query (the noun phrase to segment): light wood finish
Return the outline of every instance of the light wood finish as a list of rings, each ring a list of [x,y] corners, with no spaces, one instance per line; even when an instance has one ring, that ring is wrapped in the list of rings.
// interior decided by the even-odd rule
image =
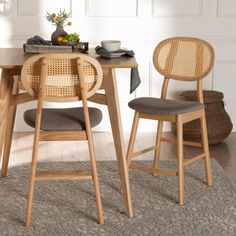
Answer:
[[[37,171],[37,176],[48,175],[69,175],[67,174],[74,175],[92,175],[92,170],[86,170],[88,169],[81,170],[83,169],[77,170],[60,170],[56,169],[58,170],[51,170],[41,171]]]
[[[183,156],[183,128],[182,117],[183,116],[179,115],[177,117],[177,124],[176,122],[177,128],[177,151],[178,169],[178,175],[179,193],[179,205],[181,205],[181,207],[184,203],[184,181]]]
[[[104,89],[106,86],[105,94],[96,94],[92,97],[89,98],[90,101],[105,105],[112,111],[109,112],[110,118],[111,126],[115,126],[112,130],[116,152],[116,157],[119,164],[119,169],[125,174],[120,176],[122,184],[127,189],[124,193],[124,199],[127,213],[129,217],[133,216],[133,210],[132,210],[129,186],[128,171],[126,165],[123,144],[123,134],[121,124],[120,112],[118,94],[116,84],[115,77],[113,77],[114,69],[117,68],[137,68],[138,65],[134,57],[126,57],[114,58],[109,60],[101,58],[96,54],[94,49],[90,49],[88,55],[96,59],[102,67],[104,76],[103,82],[100,89]],[[0,68],[2,68],[2,72],[0,88],[0,106],[1,110],[0,115],[0,134],[2,135],[0,138],[0,154],[1,152],[1,148],[4,144],[5,136],[6,135],[4,131],[8,122],[5,115],[11,102],[12,105],[18,105],[35,100],[35,98],[26,93],[22,93],[12,96],[11,97],[12,87],[12,75],[20,75],[22,66],[26,60],[35,54],[24,54],[21,48],[0,48]],[[14,162],[22,161],[22,158],[15,160],[11,160]],[[109,104],[107,100],[107,93],[109,93]],[[120,124],[117,125],[117,120],[119,120]],[[115,96],[112,95],[115,90]],[[112,92],[109,92],[110,87]],[[110,73],[112,69],[113,73]],[[116,107],[109,107],[114,106]]]
[[[44,85],[46,77],[47,66],[45,57],[39,61],[43,62],[42,63],[41,68],[41,77],[39,87],[37,110],[35,126],[35,132],[33,146],[33,151],[32,155],[31,168],[29,181],[28,194],[27,208],[26,217],[26,227],[29,227],[30,225],[31,220],[32,206],[34,189],[36,173],[36,166],[38,154],[39,143],[40,133],[40,129],[42,113],[43,94],[44,92]]]
[[[206,111],[202,110],[202,115],[200,119],[201,127],[202,136],[203,148],[205,155],[205,161],[206,177],[208,186],[212,186],[212,180],[211,165],[209,151],[208,139],[206,123],[205,112]]]
[[[26,60],[36,54],[24,54],[22,48],[0,48],[0,68],[9,69],[10,72],[12,68],[14,70],[18,69],[18,70],[17,74],[15,71],[12,75],[16,75],[20,74],[20,70]],[[116,68],[135,68],[139,67],[134,57],[123,57],[115,58],[108,60],[101,57],[97,54],[96,53],[94,49],[90,49],[87,55],[88,55],[96,59],[102,67],[103,69]],[[67,53],[70,54],[72,53]]]
[[[176,171],[174,171],[166,169],[158,169],[158,172],[157,173],[169,175],[174,176],[178,176],[178,172]]]
[[[78,141],[87,140],[87,135],[85,131],[40,131],[40,141]]]
[[[18,105],[22,104],[36,100],[36,99],[27,93],[18,93],[20,94],[13,95],[11,99],[11,105]]]
[[[153,63],[157,71],[165,77],[169,79],[179,80],[184,81],[196,81],[200,80],[204,78],[209,74],[213,67],[215,58],[214,51],[213,47],[207,42],[203,40],[195,38],[185,37],[176,37],[163,40],[155,49],[153,55]]]
[[[203,153],[196,156],[190,158],[192,159],[186,160],[184,158],[183,162],[183,166],[185,166],[194,162],[198,160],[203,159],[206,155],[207,154]]]
[[[201,132],[202,138],[202,142],[203,148],[205,155],[205,165],[206,177],[208,186],[212,186],[212,178],[211,167],[209,151],[208,137],[207,130],[206,121],[205,110],[201,110],[202,113],[200,117]],[[201,103],[204,103],[204,101],[202,89],[202,80],[199,80],[197,84],[198,96],[198,98]]]
[[[163,120],[161,119],[159,119],[157,129],[156,146],[155,152],[154,155],[154,159],[153,168],[156,169],[160,169],[159,166],[160,156],[162,132],[163,130]],[[166,98],[167,94],[167,91],[169,80],[167,77],[165,77],[163,82],[161,96],[162,99]],[[153,176],[157,176],[158,172],[153,172]]]
[[[195,142],[191,141],[185,141],[184,139],[183,144],[186,145],[196,147],[202,147],[202,144],[200,143]],[[175,138],[165,137],[161,137],[161,141],[164,142],[173,143],[177,143],[177,140]]]
[[[104,87],[107,99],[108,108],[111,125],[113,137],[115,148],[118,164],[120,174],[121,182],[121,186],[125,201],[127,214],[129,218],[133,218],[133,212],[131,198],[129,182],[128,175],[128,170],[126,161],[125,157],[124,146],[124,140],[121,120],[119,104],[117,88],[115,73],[114,69],[109,69],[108,78],[105,79]]]
[[[139,117],[145,119],[155,120],[162,121],[176,122],[176,116],[174,115],[161,115],[149,114],[141,113],[141,111]]]
[[[148,148],[147,148],[140,151],[136,152],[131,155],[131,157],[134,157],[139,156],[146,153],[157,149],[157,146],[153,146]]]
[[[158,121],[157,133],[156,142],[154,158],[153,168],[158,170],[159,168],[160,170],[159,165],[160,158],[161,142],[162,140],[161,139],[163,128],[163,121]],[[157,176],[158,172],[153,172],[153,175],[156,176]]]
[[[186,123],[196,119],[200,119],[198,118],[202,116],[202,109],[197,111],[185,113],[183,116],[183,123]]]
[[[48,170],[46,171],[37,171],[35,179],[36,181],[55,180],[69,180],[67,179],[76,180],[81,180],[92,179],[92,170]]]
[[[134,146],[136,136],[137,132],[138,125],[139,119],[139,112],[135,112],[133,123],[130,136],[130,140],[127,151],[127,162],[128,168],[131,162],[131,158],[135,156],[135,154],[132,154],[132,153]]]
[[[47,57],[48,64],[46,84],[44,89],[45,91],[44,101],[57,102],[76,101],[81,98],[81,94],[80,90],[81,82],[79,77],[77,73],[76,63],[74,62],[74,58],[82,56],[79,54],[61,54],[41,54],[31,57],[27,60],[28,66],[23,66],[21,74],[21,78],[23,86],[32,97],[37,97],[38,90],[40,81],[40,71],[41,65],[39,61],[43,56]],[[102,70],[98,61],[90,57],[83,55],[83,70],[86,70],[85,78],[86,82],[86,94],[87,98],[92,97],[100,87],[102,83]],[[92,61],[93,65],[90,64]],[[56,78],[60,77],[60,79]]]
[[[90,160],[92,167],[92,175],[95,187],[96,196],[96,200],[98,212],[99,224],[103,224],[104,223],[103,218],[102,208],[100,192],[99,187],[98,177],[96,164],[94,151],[94,147],[92,134],[90,122],[88,107],[87,103],[87,99],[89,96],[87,92],[87,84],[86,79],[85,81],[86,75],[83,67],[84,59],[82,62],[81,59],[77,59],[77,67],[79,74],[80,80],[80,84],[82,100],[84,111],[86,131],[86,133],[88,140],[89,152],[90,156]],[[91,64],[92,60],[90,60]],[[100,79],[102,80],[102,76]],[[101,82],[99,85],[100,86]],[[97,89],[99,88],[98,86]]]
[[[38,160],[41,162],[61,161],[80,162],[86,161],[89,159],[86,142],[63,142],[40,142],[40,153]],[[211,158],[216,160],[224,170],[225,174],[229,176],[232,179],[236,181],[236,133],[232,132],[227,139],[215,145],[210,145],[209,148]],[[33,139],[34,135],[32,132],[13,132],[13,140],[11,152],[11,160],[9,164],[9,167],[20,165],[30,162],[30,156],[32,151],[32,147],[31,143]],[[112,133],[108,132],[93,132],[94,143],[95,147],[96,159],[98,161],[116,161],[116,156],[114,148],[112,144]],[[140,149],[144,149],[150,145],[155,145],[156,137],[156,132],[138,132],[135,146]],[[160,156],[161,160],[176,160],[176,143],[170,143],[162,142],[161,154]],[[184,149],[184,154],[185,160],[202,153],[202,149],[192,146],[186,146]],[[153,161],[153,156],[151,152],[137,158],[137,160],[146,160]],[[177,137],[171,132],[163,132],[163,136],[173,139]],[[125,146],[128,146],[130,133],[126,132],[124,135]]]
[[[178,176],[178,172],[176,171],[169,170],[165,169],[158,169],[146,166],[138,165],[131,165],[130,164],[129,169],[138,170],[144,171],[148,173],[158,173],[174,176]]]
[[[69,180],[67,179],[74,180],[91,180],[92,178],[91,174],[90,176],[84,175],[86,176],[80,175],[55,175],[57,176],[49,175],[40,175],[36,174],[35,179],[35,181],[41,181],[58,180]],[[99,224],[103,224],[103,221],[99,221]]]
[[[3,154],[2,163],[2,167],[1,176],[4,177],[8,174],[7,173],[9,161],[10,152],[12,143],[12,139],[14,127],[16,111],[16,105],[11,105],[8,112],[8,120],[11,121],[7,123],[6,132],[4,149]],[[12,95],[17,94],[18,92],[18,79],[20,79],[16,76],[15,78],[14,76],[14,81],[12,91]]]
[[[97,61],[90,57],[77,54],[72,55],[52,54],[42,54],[30,58],[26,61],[22,69],[21,78],[25,88],[30,95],[37,97],[38,103],[36,117],[34,142],[29,185],[26,221],[26,226],[29,227],[31,218],[33,196],[35,181],[58,180],[82,180],[93,179],[95,190],[99,225],[104,223],[103,219],[102,206],[98,180],[91,127],[87,102],[87,98],[95,93],[101,84],[102,80],[102,70]],[[63,171],[59,170],[43,171],[36,171],[36,166],[38,154],[39,142],[41,140],[48,140],[53,141],[66,140],[67,137],[70,140],[79,140],[79,138],[88,140],[90,159],[92,169],[87,171],[88,172],[71,170]],[[64,97],[68,100],[74,101],[76,97],[78,101],[82,99],[84,115],[85,117],[85,131],[80,132],[76,131],[71,131],[67,132],[63,131],[40,131],[42,113],[43,109],[43,101],[64,101]],[[63,83],[60,82],[62,78],[67,76],[73,80],[73,84],[63,82]],[[60,76],[57,72],[57,68],[60,72]],[[37,82],[33,82],[36,78]]]
[[[6,130],[6,126],[11,126],[7,123],[8,121],[8,115],[11,97],[13,84],[13,78],[10,74],[10,73],[11,72],[6,69],[2,69],[0,85],[0,159],[1,161],[2,151],[4,146]]]
[[[87,100],[89,100],[89,101],[104,105],[107,105],[107,102],[106,95],[97,93],[95,94]]]
[[[150,172],[155,176],[159,173],[163,173],[171,175],[178,176],[179,194],[179,205],[184,205],[184,168],[185,166],[203,158],[204,158],[208,186],[212,185],[211,165],[210,162],[208,142],[206,122],[204,109],[201,108],[197,110],[180,114],[172,114],[168,115],[158,114],[140,113],[138,118],[158,120],[158,127],[155,148],[152,147],[133,153],[133,148],[135,140],[133,132],[136,136],[138,120],[134,119],[133,130],[132,129],[131,134],[127,156],[127,161],[130,169],[138,169]],[[165,100],[167,97],[167,92],[168,84],[170,79],[186,81],[197,81],[198,102],[203,103],[202,80],[212,69],[214,62],[214,51],[211,45],[205,41],[200,39],[185,37],[177,37],[164,40],[155,48],[153,55],[153,63],[157,71],[164,76],[161,95],[161,99]],[[178,163],[177,172],[162,170],[159,166],[160,157],[161,141],[175,143],[177,143],[177,159]],[[200,119],[201,123],[202,140],[202,144],[197,143],[186,140],[183,140],[183,124],[196,119]],[[147,167],[134,167],[131,163],[131,158],[154,149],[155,150],[153,168]],[[163,121],[175,122],[177,127],[177,139],[162,137]],[[184,152],[183,145],[189,145],[197,147],[203,147],[203,153],[195,156],[190,160],[184,159]]]
[[[19,76],[18,83],[18,89],[21,90],[25,90],[24,86],[23,85],[21,80],[20,82],[20,78]]]

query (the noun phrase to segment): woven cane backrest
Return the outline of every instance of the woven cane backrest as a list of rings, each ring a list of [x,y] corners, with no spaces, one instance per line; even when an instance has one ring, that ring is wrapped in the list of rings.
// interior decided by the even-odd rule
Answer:
[[[80,79],[76,60],[79,59],[83,74],[84,80],[86,87],[87,97],[91,96],[100,88],[102,81],[102,69],[99,63],[95,59],[85,55],[77,53],[71,54],[42,54],[30,57],[25,63],[22,68],[21,77],[24,88],[26,89],[28,93],[37,98],[41,77],[42,59],[44,58],[46,62],[46,75],[44,87],[44,94],[43,99],[47,101],[76,101],[81,100]]]
[[[153,56],[153,63],[157,71],[165,77],[172,79],[179,80],[194,81],[199,80],[205,77],[211,70],[213,66],[214,62],[214,51],[211,45],[207,42],[203,40],[195,38],[185,37],[173,37],[175,38],[170,38],[163,41],[155,48]]]

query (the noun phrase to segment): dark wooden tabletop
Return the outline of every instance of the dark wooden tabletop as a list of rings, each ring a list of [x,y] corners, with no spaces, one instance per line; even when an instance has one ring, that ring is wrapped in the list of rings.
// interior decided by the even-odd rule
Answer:
[[[26,54],[23,52],[23,48],[0,48],[0,68],[10,68],[21,67],[24,63],[26,59],[35,54]],[[105,59],[96,54],[94,49],[90,49],[88,53],[87,54],[97,59],[103,68],[134,68],[138,67],[138,65],[134,57],[129,57],[123,56],[115,58],[109,59]]]

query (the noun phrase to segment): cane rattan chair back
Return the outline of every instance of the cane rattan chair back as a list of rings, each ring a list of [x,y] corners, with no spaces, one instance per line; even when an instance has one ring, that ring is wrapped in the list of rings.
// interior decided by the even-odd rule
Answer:
[[[153,63],[158,72],[164,76],[170,79],[180,80],[193,81],[199,80],[205,77],[211,70],[213,66],[214,62],[214,51],[211,45],[207,42],[203,40],[194,38],[184,37],[177,37],[164,40],[155,48],[153,55]]]
[[[26,221],[26,227],[30,226],[34,186],[36,181],[55,180],[63,180],[67,179],[74,180],[85,180],[89,179],[93,181],[96,195],[96,200],[98,212],[98,220],[101,225],[103,222],[103,217],[100,193],[96,165],[91,127],[100,123],[102,117],[100,109],[94,108],[89,108],[87,104],[87,98],[91,97],[100,87],[102,80],[102,69],[99,63],[95,59],[83,54],[74,53],[72,54],[42,54],[30,57],[25,63],[22,69],[21,79],[26,91],[37,99],[38,102],[37,109],[32,109],[25,112],[24,117],[26,123],[35,129],[29,186]],[[91,169],[81,170],[56,170],[36,171],[36,167],[39,145],[39,141],[67,141],[74,141],[87,140],[90,157]],[[73,108],[61,108],[51,109],[43,108],[43,101],[57,102],[74,101],[78,101],[82,100],[83,107]]]
[[[83,72],[84,80],[86,86],[86,90],[87,98],[92,96],[97,90],[101,86],[102,78],[102,71],[101,67],[98,62],[94,59],[88,56],[79,54],[41,54],[29,58],[22,68],[21,76],[23,85],[27,92],[36,98],[38,93],[40,82],[41,76],[41,72],[42,58],[46,59],[46,64],[44,92],[44,100],[53,102],[66,101],[76,101],[81,100],[80,81],[77,65],[76,58],[80,58],[81,68]]]
[[[129,169],[135,169],[145,171],[151,173],[155,176],[158,174],[165,174],[174,176],[178,176],[179,184],[179,204],[184,205],[184,167],[193,162],[201,159],[205,160],[207,182],[208,186],[212,186],[211,166],[210,162],[207,132],[203,99],[202,84],[202,80],[212,69],[214,62],[214,51],[211,45],[206,41],[199,39],[187,37],[176,37],[165,40],[158,44],[153,53],[153,63],[156,69],[164,78],[162,87],[161,98],[142,97],[134,99],[128,103],[130,107],[135,110],[134,118],[127,154],[127,161]],[[171,79],[175,80],[190,81],[197,81],[198,102],[190,102],[166,99],[168,84]],[[156,143],[154,146],[137,152],[133,152],[138,125],[140,118],[145,119],[158,120],[158,125]],[[159,167],[161,142],[177,143],[177,154],[178,164],[177,171],[162,169]],[[200,119],[202,138],[202,143],[191,142],[187,140],[183,140],[183,124],[196,119]],[[153,167],[150,167],[130,164],[132,158],[153,150],[155,151]],[[162,137],[163,121],[175,123],[177,128],[177,138]],[[202,153],[190,159],[184,159],[183,154],[183,145],[189,145],[204,148]]]

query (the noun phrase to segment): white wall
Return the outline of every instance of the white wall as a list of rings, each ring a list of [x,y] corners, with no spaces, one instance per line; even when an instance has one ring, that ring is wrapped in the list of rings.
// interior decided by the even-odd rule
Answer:
[[[72,12],[72,20],[73,26],[65,29],[69,32],[78,32],[81,36],[81,41],[89,41],[91,46],[96,46],[104,39],[120,39],[122,42],[122,46],[135,51],[137,60],[139,64],[139,69],[142,79],[142,83],[134,94],[129,95],[129,70],[117,70],[117,78],[121,104],[123,124],[125,130],[130,130],[133,112],[128,108],[127,103],[130,99],[140,96],[159,96],[162,81],[160,77],[153,68],[151,60],[153,51],[157,43],[166,37],[179,36],[193,36],[202,38],[209,41],[214,47],[216,52],[216,63],[213,71],[205,81],[204,85],[205,89],[212,89],[222,91],[225,96],[226,109],[230,115],[235,127],[236,127],[236,95],[235,91],[236,85],[236,79],[234,78],[236,74],[236,0],[118,0],[25,0],[0,0],[0,47],[10,47],[14,46],[21,47],[27,38],[38,34],[45,38],[49,39],[54,29],[44,18],[46,11],[54,12],[61,8]],[[171,91],[176,90],[177,93],[171,92],[171,96],[177,96],[181,91],[189,89],[195,89],[194,84],[189,84],[172,82],[171,87]],[[18,111],[16,130],[24,130],[28,129],[22,121],[22,113],[25,108],[30,106],[21,106]],[[97,130],[110,130],[106,109],[103,108],[104,112],[104,120]],[[142,122],[140,131],[154,130],[154,123]]]

